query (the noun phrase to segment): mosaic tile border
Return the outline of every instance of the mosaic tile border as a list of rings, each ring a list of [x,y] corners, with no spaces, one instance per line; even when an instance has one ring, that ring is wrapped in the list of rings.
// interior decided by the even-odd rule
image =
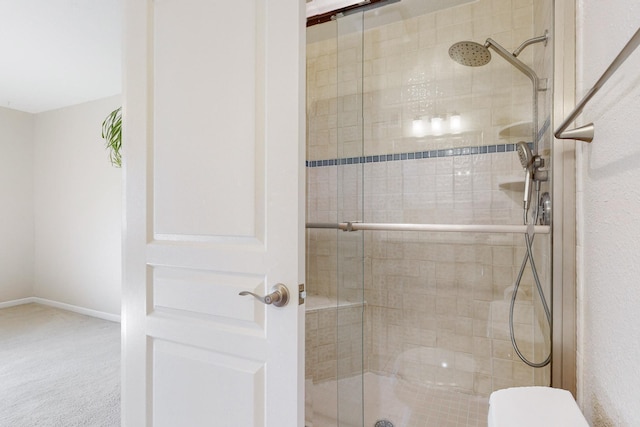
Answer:
[[[310,168],[343,165],[397,161],[420,159],[448,157],[508,152],[514,152],[516,144],[511,143],[509,144],[500,144],[481,146],[454,148],[400,153],[352,157],[306,161],[305,165]],[[533,149],[533,143],[528,143],[531,149]]]
[[[397,161],[431,158],[448,157],[507,152],[514,152],[516,144],[511,143],[509,144],[500,144],[481,146],[475,146],[434,150],[366,156],[362,156],[317,160],[306,160],[305,166],[310,168],[343,165]],[[549,130],[550,124],[550,117],[547,117],[538,133],[538,141],[540,141],[544,135]],[[529,142],[528,145],[533,151],[533,143]]]

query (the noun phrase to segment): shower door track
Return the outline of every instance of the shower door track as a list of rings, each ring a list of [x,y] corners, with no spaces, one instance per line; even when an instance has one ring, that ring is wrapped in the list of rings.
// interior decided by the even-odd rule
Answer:
[[[503,233],[522,234],[526,233],[533,234],[550,234],[550,226],[546,225],[486,225],[464,224],[425,224],[381,223],[369,223],[353,221],[351,222],[329,223],[306,223],[306,229],[337,229],[345,231],[358,231],[362,230],[385,231],[415,231],[438,232],[455,232],[478,233]]]

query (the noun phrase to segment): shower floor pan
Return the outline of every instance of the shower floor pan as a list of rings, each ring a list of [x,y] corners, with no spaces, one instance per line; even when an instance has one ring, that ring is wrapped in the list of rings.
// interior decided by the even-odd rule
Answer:
[[[446,390],[441,388],[418,386],[398,378],[388,377],[372,373],[367,373],[363,375],[365,395],[364,408],[364,427],[373,427],[378,420],[389,420],[397,427],[487,427],[488,398]],[[361,396],[362,384],[359,377],[340,380],[340,394],[336,397],[338,385],[336,381],[328,381],[317,384],[307,384],[306,411],[306,427],[362,427]],[[338,396],[340,400],[340,423],[337,422],[336,410]]]

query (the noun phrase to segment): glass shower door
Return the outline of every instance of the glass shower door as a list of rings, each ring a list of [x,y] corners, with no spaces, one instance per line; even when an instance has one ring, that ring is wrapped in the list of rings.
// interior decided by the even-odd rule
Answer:
[[[521,140],[532,142],[531,82],[510,64],[498,57],[485,67],[466,68],[450,59],[447,49],[461,40],[483,41],[491,36],[513,50],[525,38],[544,33],[550,22],[527,2],[511,2],[514,7],[500,7],[501,32],[493,34],[494,1],[453,0],[445,5],[422,1],[420,11],[410,10],[406,1],[341,17],[308,30],[308,221],[345,225],[354,221],[388,224],[487,225],[522,225],[523,170],[514,147]],[[549,384],[549,368],[531,369],[515,356],[509,336],[510,299],[526,250],[522,234],[497,233],[370,230],[350,232],[334,229],[308,229],[308,290],[325,303],[318,308],[307,307],[307,394],[311,408],[308,427],[389,425],[387,419],[397,427],[460,425],[485,423],[489,393],[506,387]],[[549,350],[549,332],[528,262],[514,310],[513,329],[526,356],[543,361]],[[533,254],[545,293],[550,294],[550,235],[536,234]],[[538,43],[519,56],[543,78],[553,75],[549,49]],[[540,155],[548,156],[550,145],[549,123],[551,96],[543,91],[538,111]],[[541,192],[548,191],[548,183],[542,183]]]
[[[363,383],[365,334],[364,269],[364,235],[360,232],[347,232],[334,228],[309,228],[307,232],[307,287],[309,296],[307,300],[306,351],[306,421],[307,427],[362,427],[364,422]],[[333,225],[363,220],[363,100],[362,96],[363,72],[363,12],[358,12],[345,16],[340,15],[332,21],[313,28],[308,34],[307,93],[308,134],[307,139],[307,223]]]
[[[337,157],[335,161],[337,172],[337,211],[339,222],[344,223],[363,220],[364,151],[363,124],[363,11],[346,16],[339,16],[336,21],[337,43],[336,79]],[[337,334],[337,425],[341,427],[364,426],[364,390],[363,386],[365,331],[364,270],[364,233],[338,231],[337,246],[337,314],[336,318]]]

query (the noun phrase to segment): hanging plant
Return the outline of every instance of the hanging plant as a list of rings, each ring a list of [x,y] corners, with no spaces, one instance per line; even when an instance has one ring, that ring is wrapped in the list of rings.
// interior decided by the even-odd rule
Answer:
[[[122,138],[121,134],[122,124],[122,115],[121,113],[122,107],[120,107],[113,111],[112,111],[102,123],[102,138],[105,139],[105,145],[109,152],[110,160],[113,166],[120,168],[122,165],[121,148]]]

